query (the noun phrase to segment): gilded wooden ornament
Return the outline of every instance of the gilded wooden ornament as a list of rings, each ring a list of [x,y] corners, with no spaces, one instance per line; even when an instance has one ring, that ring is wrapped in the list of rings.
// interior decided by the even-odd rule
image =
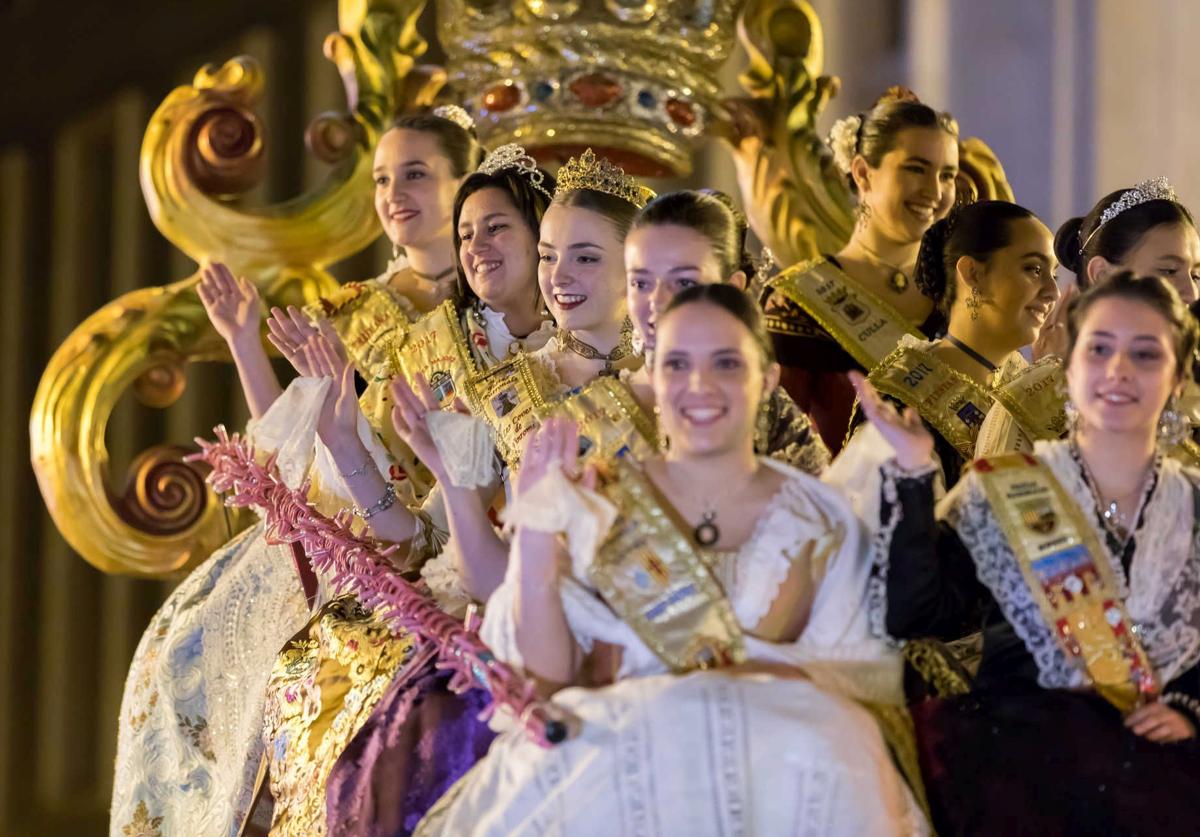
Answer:
[[[374,144],[397,108],[431,101],[445,75],[415,63],[427,46],[415,28],[425,0],[348,0],[339,5],[339,32],[326,39],[325,54],[336,64],[346,89],[348,114],[320,116],[309,129],[309,144],[322,159],[340,161],[326,181],[313,192],[278,205],[247,208],[224,199],[245,191],[262,176],[264,157],[262,125],[253,110],[266,81],[257,63],[244,57],[199,70],[192,84],[174,89],[153,114],[143,139],[140,171],[143,193],[153,221],[163,235],[200,265],[217,260],[254,281],[267,305],[301,304],[337,287],[325,267],[364,248],[379,235],[370,170]],[[85,320],[52,356],[36,393],[30,424],[32,462],[45,502],[64,537],[84,558],[102,571],[154,577],[188,569],[226,541],[246,519],[228,515],[194,466],[182,462],[182,446],[157,446],[138,457],[119,492],[111,487],[105,429],[115,403],[130,386],[142,402],[165,409],[183,392],[189,362],[229,358],[223,342],[212,330],[195,292],[198,274],[164,286],[143,288],[116,299]]]

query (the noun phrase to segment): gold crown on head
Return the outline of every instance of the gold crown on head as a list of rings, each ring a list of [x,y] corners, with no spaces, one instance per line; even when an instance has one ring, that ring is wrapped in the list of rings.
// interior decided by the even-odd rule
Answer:
[[[640,209],[656,196],[654,191],[640,184],[620,168],[604,158],[597,157],[589,147],[577,158],[571,158],[559,170],[556,176],[557,185],[556,194],[577,189],[586,189],[605,193],[627,201]]]

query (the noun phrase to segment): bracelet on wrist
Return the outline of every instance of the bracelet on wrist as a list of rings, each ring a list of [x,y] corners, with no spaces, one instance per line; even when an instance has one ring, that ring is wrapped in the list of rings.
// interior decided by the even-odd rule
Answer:
[[[361,519],[365,522],[376,515],[392,507],[395,503],[397,499],[396,489],[393,483],[388,482],[382,497],[372,505],[366,508],[362,508],[355,506],[352,510],[353,514]]]
[[[1171,706],[1187,715],[1194,726],[1200,729],[1200,700],[1181,692],[1169,692],[1161,695],[1159,700],[1164,704]]]

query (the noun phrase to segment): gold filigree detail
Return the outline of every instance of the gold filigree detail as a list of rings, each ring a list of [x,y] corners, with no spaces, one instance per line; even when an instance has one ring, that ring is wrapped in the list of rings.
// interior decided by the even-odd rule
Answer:
[[[606,159],[597,157],[589,147],[577,158],[573,158],[561,167],[556,175],[557,185],[556,194],[578,189],[585,189],[605,193],[626,201],[640,208],[656,196],[654,191],[640,184],[621,169]]]
[[[151,817],[145,801],[139,801],[132,820],[122,827],[122,833],[128,837],[163,837],[161,827],[164,816]]]

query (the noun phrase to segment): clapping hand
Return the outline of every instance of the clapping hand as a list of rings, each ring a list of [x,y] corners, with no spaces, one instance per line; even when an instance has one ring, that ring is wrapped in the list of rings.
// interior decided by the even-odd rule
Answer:
[[[390,386],[393,400],[392,421],[396,433],[408,446],[417,457],[430,471],[438,482],[444,485],[450,485],[444,462],[428,428],[427,417],[442,408],[421,372],[414,376],[411,386],[402,376],[397,375]],[[469,412],[461,400],[455,398],[454,409],[462,414]]]
[[[882,398],[872,384],[860,372],[852,371],[848,376],[858,395],[860,405],[865,415],[894,450],[897,463],[906,470],[914,470],[931,463],[934,443],[933,437],[925,427],[917,411],[908,406],[901,413],[894,405]]]
[[[262,306],[256,287],[244,277],[235,277],[223,263],[215,262],[203,268],[202,277],[197,286],[197,294],[214,329],[231,346],[247,340],[259,340],[259,326],[262,316]]]
[[[513,498],[518,498],[529,490],[555,467],[560,468],[568,478],[590,489],[595,489],[598,476],[593,465],[581,472],[579,468],[579,429],[577,424],[569,419],[552,417],[547,419],[530,435],[525,444],[520,467],[513,480]]]

